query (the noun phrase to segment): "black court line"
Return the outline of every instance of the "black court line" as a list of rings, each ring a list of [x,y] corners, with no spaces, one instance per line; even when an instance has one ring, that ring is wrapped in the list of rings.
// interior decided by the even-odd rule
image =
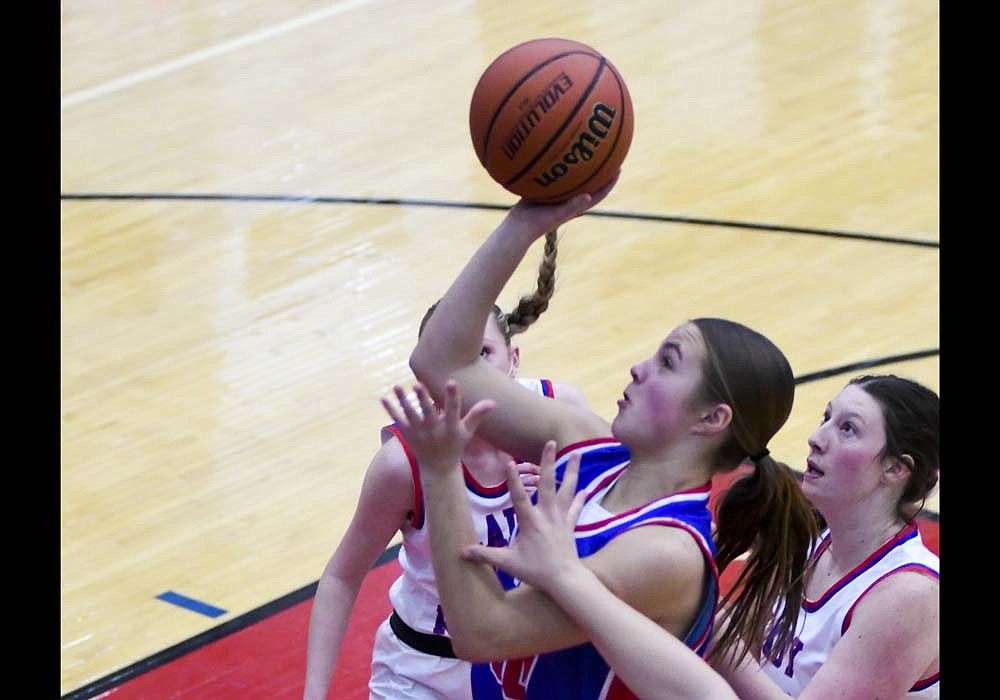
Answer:
[[[506,211],[511,205],[486,203],[396,198],[329,197],[283,195],[215,194],[146,193],[62,193],[60,199],[70,201],[103,200],[156,200],[273,202],[301,204],[351,204],[453,208]],[[677,223],[823,236],[934,248],[940,248],[939,242],[866,233],[761,223],[666,215],[646,214],[631,212],[592,210],[583,215],[587,216],[670,223]]]
[[[314,596],[317,585],[317,581],[203,633],[182,642],[63,696],[61,700],[85,700],[269,617],[279,613]],[[70,193],[61,195],[61,199],[70,201],[105,200],[245,201],[308,204],[352,204],[475,209],[505,211],[510,205],[397,198],[326,197],[273,195],[131,193]],[[609,211],[590,211],[584,215],[635,220],[702,225],[815,235],[937,248],[940,243],[862,233],[760,223]],[[797,377],[795,383],[799,384],[878,366],[938,355],[939,349],[932,349],[849,364]],[[399,544],[385,551],[374,566],[378,566],[397,557]],[[938,520],[938,514],[926,513],[931,520]]]
[[[315,581],[295,591],[196,636],[175,645],[69,693],[63,696],[60,700],[86,700],[189,653],[283,611],[314,596],[319,581]],[[940,355],[940,350],[935,348],[852,363],[808,374],[795,378],[796,385],[883,365],[893,364]],[[385,551],[371,568],[375,568],[396,558],[400,545],[396,544]],[[939,514],[925,510],[920,516],[939,523]]]

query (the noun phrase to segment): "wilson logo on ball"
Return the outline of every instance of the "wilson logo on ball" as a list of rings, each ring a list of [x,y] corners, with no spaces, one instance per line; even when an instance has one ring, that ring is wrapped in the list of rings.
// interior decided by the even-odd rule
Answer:
[[[563,201],[581,192],[593,192],[614,177],[628,152],[633,132],[633,110],[626,84],[612,64],[600,53],[580,42],[555,37],[527,41],[502,53],[485,69],[473,92],[470,108],[470,130],[476,155],[490,177],[510,192],[529,200],[550,203]]]
[[[555,183],[558,179],[568,174],[571,167],[591,161],[594,156],[594,149],[598,148],[602,141],[610,132],[614,122],[615,110],[601,103],[594,104],[592,115],[588,122],[589,131],[585,131],[580,134],[578,139],[562,157],[560,162],[555,163],[547,172],[543,172],[540,176],[533,177],[534,181],[543,187],[548,187]]]

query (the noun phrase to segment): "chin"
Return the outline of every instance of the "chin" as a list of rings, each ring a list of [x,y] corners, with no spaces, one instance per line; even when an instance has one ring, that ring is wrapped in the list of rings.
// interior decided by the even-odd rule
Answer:
[[[624,443],[627,441],[627,431],[622,428],[620,417],[616,416],[611,423],[611,435],[618,441]]]

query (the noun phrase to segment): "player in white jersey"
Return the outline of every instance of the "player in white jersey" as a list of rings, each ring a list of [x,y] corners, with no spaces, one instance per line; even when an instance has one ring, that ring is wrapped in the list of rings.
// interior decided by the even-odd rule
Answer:
[[[719,667],[742,699],[759,700],[791,696],[805,700],[824,700],[828,698],[910,698],[933,699],[939,698],[939,558],[923,544],[914,520],[937,483],[939,466],[939,399],[936,393],[916,382],[892,375],[871,375],[852,380],[828,405],[820,426],[809,439],[810,450],[802,487],[829,527],[812,556],[805,595],[794,638],[782,645],[765,645],[761,667],[751,662],[733,669],[723,665]]]
[[[374,639],[369,687],[372,698],[454,700],[471,699],[470,664],[456,658],[451,646],[436,584],[430,550],[430,543],[417,461],[403,436],[394,424],[382,428],[382,441],[396,441],[405,452],[412,477],[414,499],[407,524],[402,529],[402,542],[397,559],[403,572],[390,587],[389,595],[394,612],[378,628]],[[485,546],[502,547],[508,544],[515,527],[515,516],[505,477],[497,478],[496,466],[506,467],[509,457],[480,441],[473,441],[466,453],[462,466],[470,512],[478,541]],[[517,378],[519,384],[540,395],[556,398],[556,387],[550,380]],[[466,463],[466,458],[482,467],[485,459],[498,460],[490,465],[495,477],[485,484],[481,483]],[[570,388],[560,384],[559,392],[575,402],[582,401]],[[505,587],[514,586],[511,577],[501,570],[496,573]],[[528,481],[535,475],[528,471]]]
[[[321,576],[314,599],[310,618],[304,700],[326,699],[353,604],[366,574],[398,531],[403,535],[399,557],[404,573],[389,592],[396,614],[378,630],[373,651],[371,697],[396,699],[457,698],[468,696],[469,664],[449,657],[450,648],[439,606],[429,558],[422,497],[416,464],[404,443],[389,425],[382,432],[382,444],[368,467],[352,521]],[[486,543],[503,544],[509,537],[512,517],[505,482],[508,455],[477,439],[463,455],[470,507],[477,513],[476,524]],[[502,375],[515,377],[520,361],[519,348],[511,343],[511,336],[525,331],[544,310],[553,292],[556,246],[555,230],[547,238],[535,293],[522,298],[515,310],[506,315],[496,306],[486,322],[479,356]],[[541,380],[516,379],[531,392],[585,405],[584,395],[570,385]],[[530,485],[534,476],[526,464],[525,483]],[[420,332],[433,311],[433,305],[420,324]],[[426,649],[429,653],[417,651],[412,645]],[[410,643],[401,642],[399,635],[406,637]]]

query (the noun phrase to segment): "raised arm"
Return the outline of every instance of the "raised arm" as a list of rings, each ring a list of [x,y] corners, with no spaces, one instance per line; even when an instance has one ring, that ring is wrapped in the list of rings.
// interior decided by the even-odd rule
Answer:
[[[327,695],[351,613],[364,578],[396,532],[403,525],[414,498],[414,489],[408,461],[401,444],[392,438],[381,447],[368,467],[354,515],[340,543],[326,565],[318,584],[311,611],[309,625],[304,700],[324,700]]]
[[[479,357],[483,327],[495,301],[533,243],[547,232],[581,214],[605,197],[614,184],[613,180],[607,187],[593,195],[580,195],[560,205],[536,205],[523,200],[510,209],[504,219],[473,256],[438,303],[436,311],[429,319],[410,358],[410,366],[417,378],[438,402],[443,402],[446,382],[450,379],[458,380],[469,406],[486,397],[495,402],[495,409],[484,421],[480,431],[483,437],[503,450],[520,457],[535,459],[548,439],[554,438],[561,445],[585,438],[608,435],[607,422],[591,411],[563,402],[551,402],[522,390]]]

